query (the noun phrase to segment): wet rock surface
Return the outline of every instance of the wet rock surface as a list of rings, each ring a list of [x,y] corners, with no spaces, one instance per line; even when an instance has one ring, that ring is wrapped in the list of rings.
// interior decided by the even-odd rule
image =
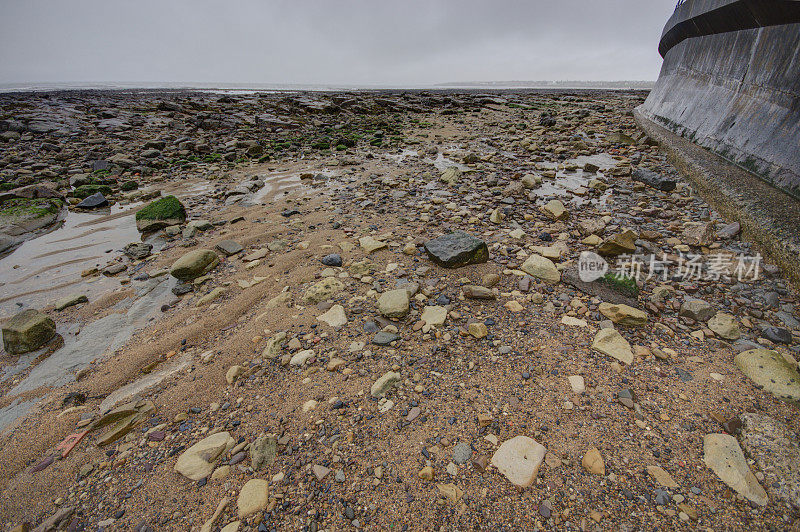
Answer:
[[[630,112],[645,96],[636,92],[407,92],[314,94],[84,93],[0,96],[4,129],[20,134],[0,143],[0,181],[11,190],[44,183],[72,206],[98,192],[111,202],[106,211],[68,213],[127,224],[132,232],[94,251],[90,263],[62,274],[70,294],[90,296],[62,301],[52,294],[37,308],[54,321],[65,343],[0,360],[0,425],[6,430],[0,462],[1,518],[10,528],[23,523],[63,529],[203,530],[658,529],[790,529],[797,526],[795,447],[800,418],[793,400],[800,335],[797,292],[766,257],[756,271],[738,257],[756,255],[735,224],[710,208],[647,138],[635,130]],[[580,279],[582,253],[604,270],[603,278]],[[81,239],[61,247],[79,247],[102,232],[88,225],[74,228]],[[637,168],[648,169],[675,187],[639,182]],[[14,252],[0,261],[0,283],[10,282],[14,264]],[[7,303],[32,306],[21,290]],[[39,283],[54,272],[24,272]],[[639,271],[638,280],[605,274]],[[107,280],[107,292],[89,292]]]

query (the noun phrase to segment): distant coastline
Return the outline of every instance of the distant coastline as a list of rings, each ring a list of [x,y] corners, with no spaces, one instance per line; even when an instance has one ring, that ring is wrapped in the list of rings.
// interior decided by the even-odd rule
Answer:
[[[193,82],[183,83],[144,82],[36,82],[0,83],[0,93],[65,91],[76,90],[165,90],[211,92],[233,92],[237,93],[258,92],[308,91],[315,92],[390,90],[422,90],[485,89],[499,90],[504,89],[585,89],[650,90],[654,85],[654,81],[543,81],[463,81],[424,85],[341,84],[287,84],[216,83]]]

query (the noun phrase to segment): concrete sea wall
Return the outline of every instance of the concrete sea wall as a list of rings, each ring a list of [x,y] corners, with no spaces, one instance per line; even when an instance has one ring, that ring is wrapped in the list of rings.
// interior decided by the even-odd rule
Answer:
[[[664,60],[658,81],[645,103],[638,110],[643,116],[747,169],[792,196],[800,199],[800,0],[688,0],[677,8],[664,29],[659,48]]]

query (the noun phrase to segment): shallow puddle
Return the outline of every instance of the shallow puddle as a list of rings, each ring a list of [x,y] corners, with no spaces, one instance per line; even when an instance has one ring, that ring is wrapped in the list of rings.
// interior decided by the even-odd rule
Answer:
[[[10,255],[0,260],[0,319],[9,317],[26,308],[40,308],[62,297],[75,293],[85,293],[90,299],[119,286],[119,281],[111,277],[96,276],[88,280],[81,277],[81,271],[92,268],[102,268],[125,244],[141,240],[133,219],[138,203],[121,207],[116,205],[104,213],[90,213],[70,212],[61,228],[34,239],[26,241]]]
[[[566,164],[572,164],[582,167],[572,171],[558,170],[558,163],[540,163],[541,168],[557,170],[555,178],[545,178],[542,185],[532,191],[541,199],[550,199],[557,197],[569,200],[572,204],[581,205],[587,202],[603,205],[611,194],[610,190],[604,193],[598,198],[590,198],[577,195],[574,191],[583,188],[588,188],[589,183],[594,179],[604,176],[603,172],[615,167],[617,161],[608,153],[589,156],[582,156],[566,161]],[[581,168],[588,163],[594,164],[599,167],[598,173],[586,173]]]

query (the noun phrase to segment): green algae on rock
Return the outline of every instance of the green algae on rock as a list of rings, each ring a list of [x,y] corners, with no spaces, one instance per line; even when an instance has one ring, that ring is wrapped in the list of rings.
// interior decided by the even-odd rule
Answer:
[[[184,206],[175,196],[169,195],[152,202],[145,207],[139,210],[136,214],[136,219],[137,229],[141,232],[146,232],[155,231],[171,225],[176,225],[185,222],[186,218],[186,211]]]

